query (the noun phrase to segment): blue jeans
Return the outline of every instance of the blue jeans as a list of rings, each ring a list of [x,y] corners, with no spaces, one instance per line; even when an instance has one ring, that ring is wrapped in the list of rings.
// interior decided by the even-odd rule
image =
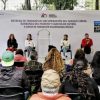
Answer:
[[[69,48],[70,47],[65,46],[67,47],[62,47],[63,55],[66,56],[66,53]]]

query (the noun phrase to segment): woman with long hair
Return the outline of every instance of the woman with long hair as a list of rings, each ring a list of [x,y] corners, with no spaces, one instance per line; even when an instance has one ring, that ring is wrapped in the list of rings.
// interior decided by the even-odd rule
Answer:
[[[79,49],[76,51],[76,52],[73,63],[73,67],[72,69],[66,77],[61,86],[60,91],[62,93],[76,93],[81,95],[80,97],[80,100],[99,100],[100,98],[99,92],[96,82],[91,78],[90,77],[90,73],[88,72],[87,71],[89,67],[88,68],[88,63],[86,59],[85,60],[85,55],[83,50]],[[79,100],[79,99],[75,99],[75,100]]]
[[[15,38],[14,34],[10,34],[9,37],[9,39],[7,41],[7,50],[9,50],[13,52],[14,50],[15,52],[18,46],[17,40]]]
[[[60,53],[56,48],[52,48],[48,53],[48,57],[47,55],[46,60],[44,64],[43,65],[43,70],[46,70],[51,69],[56,70],[61,76],[63,74],[64,68],[64,63]]]
[[[77,50],[74,57],[73,62],[73,66],[75,66],[77,62],[83,62],[84,65],[84,69],[86,67],[87,69],[88,65],[88,62],[86,58],[85,59],[85,54],[83,50],[81,49],[77,49]]]

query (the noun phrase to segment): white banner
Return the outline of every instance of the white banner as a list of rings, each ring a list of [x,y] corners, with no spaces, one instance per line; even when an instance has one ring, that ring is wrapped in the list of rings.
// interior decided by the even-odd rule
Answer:
[[[80,44],[83,37],[84,39],[84,34],[87,33],[89,33],[91,38],[92,38],[94,43],[93,48],[94,46],[95,50],[100,50],[100,42],[99,44],[100,38],[100,12],[98,11],[14,11],[16,12],[10,11],[0,11],[0,35],[0,56],[7,47],[7,40],[9,36],[9,34],[13,33],[14,34],[16,38],[18,43],[18,47],[24,49],[24,42],[28,33],[32,34],[34,40],[37,47],[37,49],[39,53],[39,57],[43,57],[46,56],[48,48],[47,48],[49,44],[55,45],[60,51],[60,42],[63,37],[64,34],[68,34],[70,40],[73,53],[77,50],[76,49],[80,47]]]

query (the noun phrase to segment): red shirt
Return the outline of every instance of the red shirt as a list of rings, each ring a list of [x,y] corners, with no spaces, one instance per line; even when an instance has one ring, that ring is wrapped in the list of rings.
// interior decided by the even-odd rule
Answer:
[[[84,38],[81,43],[83,49],[85,46],[91,47],[93,44],[93,42],[91,38]]]

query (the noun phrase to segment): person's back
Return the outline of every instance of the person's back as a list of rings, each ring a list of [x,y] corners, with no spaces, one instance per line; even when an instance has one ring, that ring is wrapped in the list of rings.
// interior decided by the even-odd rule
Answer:
[[[44,93],[39,93],[34,95],[33,95],[30,100],[72,100],[70,98],[62,94],[58,94],[53,96],[47,96],[42,94]]]
[[[59,93],[58,94],[60,83],[61,85],[60,81],[60,77],[56,71],[51,69],[48,70],[43,73],[43,74],[41,82],[41,86],[42,92],[38,93],[33,95],[29,100],[71,100],[69,97]]]
[[[12,52],[8,51],[7,51],[3,53],[2,58],[1,64],[2,64],[0,71],[0,90],[1,88],[5,88],[5,89],[2,93],[2,91],[0,91],[0,95],[4,95],[4,96],[8,95],[6,96],[10,95],[8,96],[14,95],[20,93],[16,91],[18,90],[10,89],[9,90],[8,92],[6,89],[7,88],[11,88],[10,87],[14,88],[15,87],[22,88],[22,90],[21,92],[20,90],[21,94],[23,90],[24,93],[24,89],[26,84],[24,80],[25,80],[25,76],[23,75],[25,75],[23,70],[25,69],[21,68],[21,69],[15,67],[14,64],[14,54]],[[16,99],[11,99],[14,100]]]

